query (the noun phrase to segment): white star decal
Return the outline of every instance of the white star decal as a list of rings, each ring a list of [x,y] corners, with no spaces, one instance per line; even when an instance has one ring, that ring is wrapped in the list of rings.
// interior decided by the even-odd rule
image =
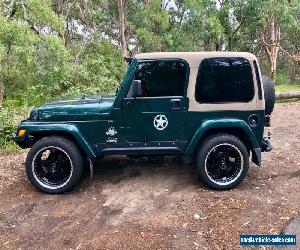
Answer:
[[[165,129],[168,125],[168,120],[166,116],[164,115],[157,115],[154,119],[154,126],[156,129],[161,131]]]

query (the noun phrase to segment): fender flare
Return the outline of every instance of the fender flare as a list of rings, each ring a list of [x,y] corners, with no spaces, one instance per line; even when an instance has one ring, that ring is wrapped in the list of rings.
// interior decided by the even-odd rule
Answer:
[[[65,133],[71,135],[76,141],[86,154],[89,158],[96,158],[96,155],[94,151],[87,140],[86,139],[80,132],[77,126],[73,125],[74,124],[58,123],[41,123],[37,122],[33,123],[31,122],[29,123],[23,122],[20,127],[26,129],[27,138],[31,136],[34,136],[42,133],[51,134],[55,135],[56,132],[61,133]],[[23,139],[26,140],[26,138]]]
[[[193,155],[194,151],[198,145],[199,142],[204,135],[209,131],[213,129],[220,129],[225,128],[229,129],[232,128],[236,128],[241,130],[244,132],[248,139],[251,144],[251,148],[253,155],[252,160],[255,164],[260,165],[261,163],[261,149],[259,144],[254,134],[251,129],[248,125],[244,120],[234,119],[219,119],[215,120],[205,120],[197,130],[189,142],[185,150],[185,154],[189,155]]]

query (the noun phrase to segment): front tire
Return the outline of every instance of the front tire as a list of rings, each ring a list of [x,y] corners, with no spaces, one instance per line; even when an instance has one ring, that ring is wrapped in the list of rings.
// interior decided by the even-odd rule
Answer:
[[[220,190],[226,190],[231,189],[238,185],[244,178],[248,172],[249,164],[249,156],[248,151],[243,142],[233,135],[227,134],[216,134],[206,139],[199,147],[196,158],[196,165],[201,181],[207,186],[213,189]]]
[[[27,175],[32,184],[39,190],[46,193],[57,194],[67,192],[77,185],[82,175],[84,162],[81,153],[75,144],[70,140],[63,137],[55,136],[49,136],[51,137],[46,137],[36,142],[28,153],[25,165]]]

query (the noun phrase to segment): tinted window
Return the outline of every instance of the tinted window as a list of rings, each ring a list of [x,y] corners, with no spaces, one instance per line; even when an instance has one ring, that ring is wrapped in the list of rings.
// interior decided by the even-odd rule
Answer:
[[[203,103],[226,102],[248,102],[252,100],[254,96],[253,79],[249,61],[243,58],[211,58],[203,60],[199,68],[197,79],[195,95],[197,101]]]
[[[142,96],[145,97],[171,96],[183,96],[187,78],[187,67],[185,63],[181,61],[175,61],[152,61],[140,62],[137,67],[135,75],[135,80],[141,80],[142,86]]]

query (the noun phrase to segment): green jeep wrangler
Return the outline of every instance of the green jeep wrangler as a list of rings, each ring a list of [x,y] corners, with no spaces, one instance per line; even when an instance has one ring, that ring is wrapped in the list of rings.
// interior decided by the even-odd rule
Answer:
[[[126,76],[116,94],[90,97],[83,96],[77,99],[53,102],[32,110],[28,119],[21,122],[13,139],[21,148],[31,148],[26,159],[26,171],[29,179],[36,188],[47,193],[61,193],[72,189],[79,181],[85,167],[89,167],[92,177],[94,161],[108,155],[149,156],[180,155],[193,159],[202,182],[210,188],[221,190],[231,189],[240,183],[247,174],[250,156],[255,165],[261,165],[261,152],[270,151],[272,147],[268,136],[264,138],[264,127],[270,125],[270,115],[274,106],[275,94],[272,82],[269,78],[261,76],[257,58],[250,53],[228,52],[172,52],[170,53],[158,53],[140,54],[131,60]]]

